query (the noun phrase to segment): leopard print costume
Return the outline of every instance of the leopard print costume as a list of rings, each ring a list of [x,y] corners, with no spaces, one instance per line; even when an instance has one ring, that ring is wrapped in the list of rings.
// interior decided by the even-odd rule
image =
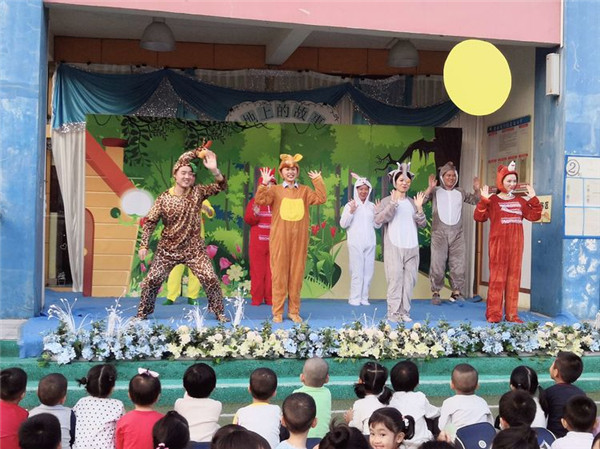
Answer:
[[[222,319],[224,310],[222,293],[220,283],[206,250],[204,239],[200,236],[201,224],[200,211],[202,202],[208,197],[227,189],[227,182],[224,176],[222,180],[208,185],[194,185],[184,196],[177,196],[168,190],[159,195],[147,216],[143,227],[140,248],[147,248],[149,240],[159,220],[162,219],[164,226],[159,243],[148,273],[141,285],[142,289],[137,315],[138,318],[144,319],[154,311],[157,294],[161,286],[173,268],[179,264],[185,264],[202,283],[208,299],[208,310],[216,315],[218,319]],[[194,150],[181,155],[174,167],[186,165],[197,156]]]

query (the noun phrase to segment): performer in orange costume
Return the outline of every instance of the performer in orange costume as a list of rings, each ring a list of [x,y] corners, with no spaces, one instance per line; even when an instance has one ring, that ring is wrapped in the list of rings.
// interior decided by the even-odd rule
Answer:
[[[505,309],[505,320],[512,322],[523,323],[518,316],[518,299],[521,276],[522,257],[524,240],[522,222],[523,218],[532,221],[537,221],[541,218],[542,207],[531,185],[526,186],[529,200],[518,197],[511,192],[517,187],[518,175],[515,171],[515,163],[511,162],[508,166],[500,165],[497,172],[496,185],[499,190],[496,195],[490,194],[488,185],[481,188],[481,198],[474,212],[474,219],[482,223],[490,218],[489,252],[489,270],[490,274],[487,303],[486,318],[488,322],[497,323],[502,319],[502,303],[504,295]]]
[[[258,206],[255,202],[254,198],[248,202],[243,220],[250,226],[249,258],[250,266],[251,294],[251,305],[258,306],[264,302],[268,305],[272,305],[272,279],[270,265],[269,243],[272,215],[271,206],[267,205]],[[272,177],[275,173],[274,169],[269,170]],[[262,184],[263,178],[258,179],[258,185]],[[275,184],[275,179],[273,176],[270,182]]]
[[[302,155],[281,154],[279,171],[284,181],[278,185],[270,185],[271,175],[269,168],[261,168],[262,183],[258,188],[254,202],[259,205],[270,205],[272,209],[272,219],[270,239],[270,257],[272,277],[272,304],[273,322],[282,323],[285,298],[289,296],[288,317],[296,323],[302,322],[300,315],[300,295],[307,256],[309,220],[308,206],[322,204],[326,202],[326,188],[319,171],[308,171],[315,190],[296,182],[299,172],[298,161],[302,160]]]

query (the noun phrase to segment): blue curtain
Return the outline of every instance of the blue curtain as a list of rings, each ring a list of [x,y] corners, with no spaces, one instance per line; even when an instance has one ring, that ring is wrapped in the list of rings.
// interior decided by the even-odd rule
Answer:
[[[210,85],[170,70],[160,70],[146,74],[118,75],[93,73],[80,70],[62,63],[58,68],[54,91],[52,128],[59,128],[65,124],[85,121],[85,114],[105,114],[126,115],[135,112],[151,97],[162,81],[166,77],[179,97],[189,105],[216,120],[224,120],[232,107],[241,102],[267,100],[285,100],[306,101],[335,105],[347,94],[372,123],[413,126],[439,126],[453,118],[458,112],[458,108],[450,101],[437,105],[424,108],[415,108],[391,106],[371,98],[349,83],[345,83],[330,87],[290,92],[259,92],[243,91]]]

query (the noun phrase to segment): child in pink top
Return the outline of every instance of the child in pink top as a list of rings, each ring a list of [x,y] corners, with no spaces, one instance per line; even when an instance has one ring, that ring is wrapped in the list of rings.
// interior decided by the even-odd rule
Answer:
[[[129,396],[135,407],[133,411],[127,413],[117,422],[116,431],[116,449],[153,449],[152,433],[152,429],[155,423],[163,417],[161,413],[154,411],[153,408],[159,397],[161,392],[161,385],[158,378],[158,374],[147,369],[139,368],[138,373],[130,380],[129,387]]]

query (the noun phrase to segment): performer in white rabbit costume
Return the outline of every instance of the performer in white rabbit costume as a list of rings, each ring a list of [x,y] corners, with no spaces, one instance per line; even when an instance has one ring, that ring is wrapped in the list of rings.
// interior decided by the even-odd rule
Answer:
[[[425,201],[432,200],[431,255],[430,270],[429,274],[432,293],[432,304],[441,305],[440,291],[444,285],[444,278],[447,262],[449,269],[452,292],[450,301],[464,302],[466,253],[463,231],[462,207],[464,203],[475,205],[480,201],[479,193],[480,185],[478,177],[473,178],[473,187],[474,193],[468,193],[458,186],[458,171],[452,162],[448,162],[439,168],[439,176],[440,186],[437,186],[435,175],[430,175]]]
[[[395,188],[389,196],[383,198],[375,213],[375,223],[384,225],[384,267],[388,284],[387,291],[387,320],[394,322],[411,322],[410,313],[412,293],[417,280],[419,261],[419,244],[417,227],[422,228],[426,226],[427,220],[422,208],[425,196],[424,192],[418,192],[414,199],[406,196],[415,175],[410,172],[410,163],[396,163],[399,167],[388,174]]]
[[[349,255],[349,267],[351,278],[351,284],[349,300],[349,304],[354,306],[369,305],[369,290],[374,271],[376,244],[375,229],[379,229],[382,225],[374,223],[375,204],[369,200],[372,189],[370,182],[364,177],[351,173],[352,177],[356,179],[352,200],[345,205],[340,221],[340,227],[347,230],[347,243]]]

